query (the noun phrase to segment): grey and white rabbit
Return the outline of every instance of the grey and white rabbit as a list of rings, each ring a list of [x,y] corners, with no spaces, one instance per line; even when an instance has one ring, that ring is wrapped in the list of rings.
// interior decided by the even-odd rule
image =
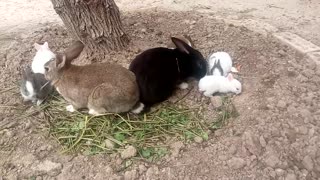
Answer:
[[[44,74],[38,73],[33,73],[29,67],[28,67],[24,70],[23,74],[20,89],[21,94],[24,99],[24,101],[31,101],[36,104],[39,105],[46,99],[48,95],[52,92],[53,88],[49,82],[45,79]]]
[[[208,59],[209,67],[208,75],[222,76],[226,76],[225,77],[231,72],[238,72],[238,70],[234,67],[232,65],[232,60],[229,54],[225,52],[217,52],[211,54]]]
[[[51,81],[56,90],[62,95],[64,99],[70,103],[66,108],[68,111],[72,112],[79,109],[85,108],[89,108],[89,114],[96,115],[107,113],[119,113],[131,111],[137,113],[143,109],[143,104],[139,103],[139,90],[134,73],[123,67],[116,64],[106,63],[94,64],[79,66],[71,64],[71,61],[79,56],[85,46],[79,41],[77,41],[68,49],[62,54],[57,54],[56,59],[48,62],[45,66],[45,75],[46,79]]]

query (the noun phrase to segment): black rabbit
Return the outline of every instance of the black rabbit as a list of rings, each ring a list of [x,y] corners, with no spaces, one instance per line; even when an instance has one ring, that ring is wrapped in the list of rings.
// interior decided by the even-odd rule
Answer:
[[[147,50],[138,55],[130,64],[129,68],[136,76],[140,92],[140,100],[147,108],[155,104],[163,101],[169,98],[173,93],[177,86],[181,88],[187,88],[189,84],[186,84],[187,79],[192,78],[199,80],[207,74],[207,63],[202,54],[197,50],[191,47],[183,41],[177,38],[171,37],[171,39],[177,48],[173,49],[160,47]]]

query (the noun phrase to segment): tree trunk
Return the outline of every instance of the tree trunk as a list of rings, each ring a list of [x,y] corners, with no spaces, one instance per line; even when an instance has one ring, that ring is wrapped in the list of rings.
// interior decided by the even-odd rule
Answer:
[[[86,47],[87,55],[99,54],[100,56],[105,54],[111,50],[119,50],[126,46],[129,41],[128,37],[124,31],[120,18],[120,13],[118,8],[114,1],[115,0],[51,0],[52,3],[56,12],[61,18],[68,30],[70,34],[76,38],[84,43]]]

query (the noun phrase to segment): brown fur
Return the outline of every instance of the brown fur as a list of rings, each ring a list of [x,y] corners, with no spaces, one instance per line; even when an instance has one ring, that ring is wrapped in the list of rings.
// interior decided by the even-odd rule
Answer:
[[[66,59],[71,60],[66,62],[68,64],[66,64],[67,66],[70,65],[72,60],[77,58],[81,53],[84,47],[84,46],[81,41],[77,41],[73,43],[72,46],[68,47],[65,51]]]
[[[107,63],[99,64],[94,64],[83,66],[78,66],[70,64],[66,66],[66,62],[70,62],[71,60],[66,58],[71,56],[76,57],[74,54],[73,55],[57,56],[56,61],[52,61],[46,65],[47,71],[45,75],[47,79],[52,81],[53,85],[57,88],[58,92],[69,102],[72,104],[75,109],[88,108],[100,113],[110,112],[115,113],[127,112],[133,108],[137,103],[139,99],[139,93],[135,75],[130,71],[120,65]]]

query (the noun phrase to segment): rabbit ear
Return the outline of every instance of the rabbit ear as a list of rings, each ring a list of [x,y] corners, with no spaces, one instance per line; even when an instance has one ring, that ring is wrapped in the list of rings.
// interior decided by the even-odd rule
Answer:
[[[173,37],[171,37],[172,42],[176,45],[177,49],[181,51],[182,52],[189,54],[190,53],[189,50],[190,46],[183,41],[177,38]]]
[[[55,65],[56,63],[56,68],[60,69],[64,67],[66,63],[66,55],[64,54],[62,55],[58,55],[55,62],[56,62]]]
[[[232,81],[234,79],[232,74],[230,72],[227,77],[229,81]]]
[[[49,49],[48,42],[46,42],[42,45],[41,45],[37,43],[34,44],[34,46],[37,51],[45,49]]]
[[[237,68],[235,67],[231,67],[231,72],[238,73],[239,72]]]
[[[37,51],[39,51],[41,49],[41,45],[37,43],[34,43],[34,46]]]
[[[74,42],[66,51],[65,50],[66,60],[70,61],[78,57],[81,53],[84,47],[83,43],[81,41],[78,41]]]
[[[190,36],[188,35],[183,35],[184,38],[188,40],[188,44],[190,47],[194,47],[194,44]]]
[[[43,48],[48,49],[49,49],[48,42],[45,42],[42,46]]]
[[[26,67],[23,71],[23,73],[22,74],[24,79],[28,79],[26,78],[31,77],[32,71],[30,67]]]
[[[28,74],[27,69],[24,69],[22,73],[23,80],[24,78],[25,80],[28,76]]]

